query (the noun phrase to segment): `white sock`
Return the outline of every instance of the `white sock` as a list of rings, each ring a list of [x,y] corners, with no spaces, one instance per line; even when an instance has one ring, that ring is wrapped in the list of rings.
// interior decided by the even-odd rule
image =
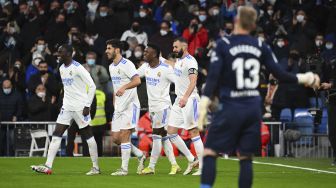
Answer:
[[[195,136],[197,137],[191,138],[191,139],[194,145],[197,157],[199,161],[199,169],[202,169],[203,164],[202,157],[203,159],[204,146],[200,136]]]
[[[128,171],[128,166],[131,153],[131,143],[121,143],[121,153],[122,163],[121,167],[123,170]]]
[[[61,143],[62,139],[62,137],[53,136],[51,142],[49,146],[47,157],[47,161],[46,161],[45,165],[51,168],[52,168],[53,162],[54,160]]]
[[[143,152],[135,146],[132,144],[131,145],[131,151],[135,156],[139,158],[143,156]]]
[[[168,136],[167,136],[163,138],[162,139],[162,140],[164,151],[169,160],[171,164],[171,165],[175,165],[177,164],[174,154],[173,149],[173,145],[172,147],[171,141],[170,141]]]
[[[96,142],[93,136],[92,137],[86,140],[88,145],[90,155],[93,166],[94,167],[98,169],[99,169],[98,161],[98,157],[97,146]]]
[[[162,136],[158,135],[154,135],[152,136],[153,140],[152,149],[150,158],[149,167],[153,169],[154,169],[161,152],[162,146]]]
[[[182,139],[178,134],[171,134],[173,135],[168,135],[170,139],[170,140],[179,150],[180,151],[185,155],[189,162],[192,162],[194,159],[194,157],[190,151],[187,147],[185,143]]]

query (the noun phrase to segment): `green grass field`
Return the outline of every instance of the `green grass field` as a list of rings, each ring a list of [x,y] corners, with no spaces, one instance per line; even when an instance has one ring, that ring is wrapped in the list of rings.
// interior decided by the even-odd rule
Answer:
[[[169,161],[165,158],[160,158],[156,170],[156,174],[144,176],[136,175],[137,160],[133,158],[130,163],[130,172],[128,176],[122,177],[116,177],[110,176],[111,172],[120,166],[121,158],[100,158],[100,163],[102,174],[98,176],[91,176],[89,177],[84,175],[90,168],[91,163],[89,158],[61,158],[57,157],[55,161],[52,175],[47,175],[35,173],[30,168],[30,164],[43,164],[46,158],[0,158],[0,188],[15,187],[23,188],[28,187],[64,187],[79,188],[90,187],[101,188],[113,187],[118,188],[131,187],[138,188],[142,187],[151,188],[162,188],[166,187],[175,188],[180,188],[199,187],[199,177],[178,175],[172,176],[167,175],[170,168]],[[332,188],[336,187],[336,174],[331,174],[315,172],[300,169],[296,169],[260,164],[254,164],[254,182],[253,187],[278,188],[297,187],[314,188]],[[238,167],[238,161],[219,159],[217,163],[218,171],[215,187],[219,188],[228,187],[226,188],[237,187]],[[267,158],[256,158],[255,161],[270,163],[278,163],[283,164],[329,171],[336,173],[336,167],[330,167],[330,160],[326,159],[313,160],[301,159]],[[185,158],[178,158],[178,162],[184,171],[187,164]]]

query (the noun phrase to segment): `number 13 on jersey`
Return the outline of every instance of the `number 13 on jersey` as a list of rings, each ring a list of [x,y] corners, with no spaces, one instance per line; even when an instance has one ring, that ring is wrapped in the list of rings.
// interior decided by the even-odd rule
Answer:
[[[258,87],[259,83],[259,78],[260,64],[258,60],[253,58],[248,59],[246,60],[243,58],[237,58],[233,61],[232,68],[234,72],[235,70],[236,74],[236,85],[237,89],[255,89]],[[244,77],[244,74],[245,70],[249,72],[247,77]]]

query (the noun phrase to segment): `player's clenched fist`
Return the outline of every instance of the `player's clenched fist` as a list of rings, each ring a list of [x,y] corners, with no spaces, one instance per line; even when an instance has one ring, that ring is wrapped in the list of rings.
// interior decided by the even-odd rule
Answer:
[[[298,83],[300,84],[304,84],[305,86],[310,87],[314,89],[318,89],[320,85],[320,79],[318,75],[311,72],[305,72],[307,73],[299,74],[296,75],[298,79]]]
[[[203,131],[203,127],[207,125],[207,113],[208,107],[210,103],[210,99],[206,96],[202,96],[200,102],[199,113],[198,126],[199,130]]]
[[[116,92],[116,96],[120,97],[121,96],[125,93],[125,89],[126,88],[122,87]]]

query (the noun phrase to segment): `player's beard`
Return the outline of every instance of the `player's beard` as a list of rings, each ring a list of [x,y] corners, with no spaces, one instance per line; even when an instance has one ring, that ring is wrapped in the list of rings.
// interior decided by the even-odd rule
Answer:
[[[179,51],[174,53],[176,58],[181,58],[183,55],[183,50],[182,49]]]

